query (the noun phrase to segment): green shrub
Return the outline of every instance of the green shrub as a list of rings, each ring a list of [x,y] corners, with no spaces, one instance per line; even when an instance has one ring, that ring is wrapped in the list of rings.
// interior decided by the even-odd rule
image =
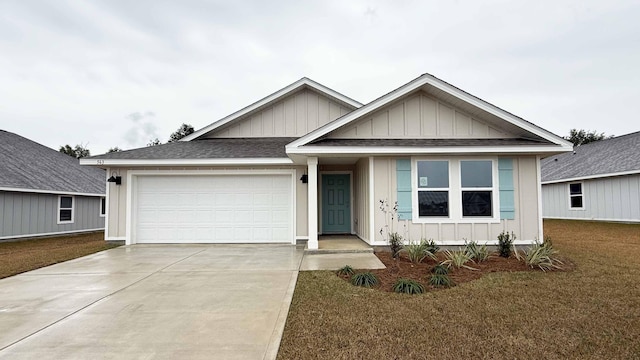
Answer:
[[[465,250],[471,259],[477,262],[482,262],[488,259],[490,254],[488,249],[486,245],[479,246],[474,240],[470,242],[466,243]]]
[[[416,264],[421,262],[427,257],[434,259],[436,258],[435,255],[428,250],[428,243],[424,239],[417,243],[412,243],[403,246],[404,251],[406,252],[409,259],[412,263]]]
[[[430,285],[438,287],[450,287],[454,285],[453,281],[450,279],[448,275],[444,274],[435,274],[431,276],[429,283]]]
[[[355,272],[353,268],[349,265],[346,265],[338,270],[337,271],[337,275],[342,276],[347,276],[351,277]]]
[[[427,249],[430,253],[435,255],[440,249],[440,248],[435,242],[433,239],[425,240],[423,238],[423,241],[425,241],[427,245]]]
[[[478,270],[465,264],[468,262],[474,262],[465,250],[452,251],[446,250],[445,253],[446,260],[444,260],[441,264],[449,268],[453,267],[457,268],[461,268],[463,267],[472,270]]]
[[[363,273],[360,273],[353,275],[351,279],[351,283],[356,286],[360,286],[369,288],[374,286],[378,284],[378,279],[373,273],[367,272]]]
[[[513,243],[517,238],[513,232],[509,233],[504,231],[498,235],[498,247],[499,255],[506,258],[510,257],[512,249]]]
[[[436,275],[446,275],[449,273],[448,269],[445,265],[441,264],[438,264],[431,269],[431,272]]]
[[[392,255],[393,258],[397,258],[399,255],[399,253],[402,249],[403,245],[402,240],[402,236],[396,232],[392,233],[389,233],[389,244]]]
[[[409,279],[398,279],[393,287],[393,291],[397,293],[414,294],[421,294],[425,292],[424,286],[417,282],[413,280]]]
[[[561,269],[562,261],[556,257],[558,251],[554,249],[552,243],[546,241],[543,244],[537,243],[523,252],[522,256],[515,248],[514,250],[517,259],[525,262],[531,268],[537,267],[544,271],[555,269]]]

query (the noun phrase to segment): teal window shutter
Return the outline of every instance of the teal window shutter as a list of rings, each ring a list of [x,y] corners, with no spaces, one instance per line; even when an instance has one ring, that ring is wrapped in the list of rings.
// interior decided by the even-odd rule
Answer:
[[[504,219],[513,220],[515,217],[515,204],[514,191],[513,168],[513,158],[498,158],[499,184],[500,212],[500,219]]]
[[[398,208],[397,212],[399,220],[410,220],[412,217],[412,200],[411,177],[411,164],[410,159],[397,159],[396,164],[397,186],[397,202]]]

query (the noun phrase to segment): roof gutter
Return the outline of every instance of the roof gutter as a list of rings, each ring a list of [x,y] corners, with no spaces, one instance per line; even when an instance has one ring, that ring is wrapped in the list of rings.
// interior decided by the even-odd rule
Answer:
[[[290,165],[294,162],[288,158],[220,158],[198,159],[100,159],[84,158],[80,160],[80,165],[89,165],[102,167],[109,166],[188,166],[211,165]]]

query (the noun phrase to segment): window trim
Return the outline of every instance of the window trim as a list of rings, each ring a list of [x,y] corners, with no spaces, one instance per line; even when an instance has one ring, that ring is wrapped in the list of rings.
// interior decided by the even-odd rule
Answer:
[[[106,215],[107,206],[106,197],[100,197],[99,212],[99,216],[101,217],[105,217]],[[103,202],[104,204],[104,212],[103,209]]]
[[[56,216],[57,220],[57,224],[70,224],[74,223],[75,217],[75,196],[71,195],[60,195],[58,196],[57,205],[57,214]],[[71,208],[62,208],[61,205],[61,200],[63,197],[67,197],[71,198],[72,204],[71,203]],[[69,220],[61,220],[60,218],[60,214],[61,210],[71,210],[71,219]]]
[[[499,180],[498,161],[498,157],[424,157],[412,157],[411,161],[412,201],[412,223],[500,223]],[[420,161],[448,161],[449,165],[449,217],[419,217],[418,204],[417,163]],[[492,188],[462,188],[461,165],[461,161],[491,161],[492,171]],[[479,191],[492,191],[492,217],[463,217],[462,194],[463,189],[467,190],[471,189]]]
[[[568,204],[568,209],[571,211],[576,211],[585,210],[585,204],[584,187],[584,183],[583,181],[580,181],[576,182],[571,182],[567,184]],[[580,207],[572,207],[572,205],[571,201],[573,197],[578,197],[578,196],[582,198],[582,206]],[[581,191],[579,195],[576,194],[574,195],[571,194],[571,185],[575,185],[573,184],[580,184]]]

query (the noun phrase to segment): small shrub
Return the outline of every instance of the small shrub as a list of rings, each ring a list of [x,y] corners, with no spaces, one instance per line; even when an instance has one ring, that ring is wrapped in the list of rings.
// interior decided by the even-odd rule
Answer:
[[[481,262],[486,261],[489,257],[489,251],[486,245],[479,246],[474,240],[470,242],[466,243],[465,250],[472,260],[477,262]]]
[[[409,279],[398,279],[393,287],[393,291],[397,293],[414,294],[421,294],[425,292],[424,286],[417,282],[413,280]]]
[[[378,284],[378,279],[373,273],[367,272],[363,273],[360,273],[353,275],[351,279],[351,283],[356,286],[366,287],[369,288],[374,286]]]
[[[555,269],[561,269],[562,261],[557,258],[556,255],[558,251],[554,249],[551,242],[546,242],[542,244],[536,242],[536,244],[526,250],[523,255],[520,255],[518,251],[514,249],[517,259],[525,262],[531,268],[537,267],[544,271]]]
[[[396,232],[392,233],[389,233],[389,244],[392,255],[394,259],[398,257],[399,256],[399,252],[402,250],[403,246],[402,240],[402,236]]]
[[[441,264],[449,268],[453,267],[457,268],[461,268],[463,267],[472,270],[478,270],[465,264],[470,261],[474,262],[465,250],[451,251],[447,250],[445,253],[446,260],[444,260]]]
[[[424,239],[417,243],[412,243],[403,246],[404,251],[406,252],[409,259],[412,263],[416,264],[421,262],[427,257],[434,259],[436,258],[435,255],[428,250],[428,243]]]
[[[499,255],[506,258],[510,257],[512,249],[513,243],[517,238],[513,232],[509,233],[504,231],[498,235],[498,247]]]
[[[435,255],[440,249],[440,248],[435,242],[433,239],[425,240],[424,239],[422,240],[426,242],[427,249],[430,253]]]
[[[355,272],[353,268],[349,265],[346,265],[338,270],[337,271],[337,275],[342,276],[347,276],[351,277]]]
[[[448,268],[444,265],[442,264],[438,264],[431,269],[431,272],[436,275],[447,275],[449,272]]]
[[[429,284],[436,287],[450,287],[454,285],[453,281],[445,274],[433,274],[430,279]]]

